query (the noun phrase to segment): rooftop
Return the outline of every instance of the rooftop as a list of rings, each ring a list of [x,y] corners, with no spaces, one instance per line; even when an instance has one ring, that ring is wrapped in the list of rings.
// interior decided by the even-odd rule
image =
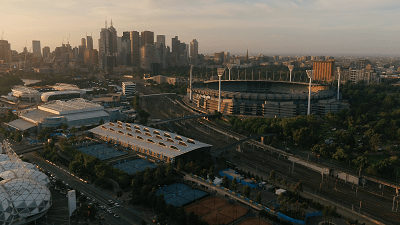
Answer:
[[[80,98],[76,98],[78,99],[74,99],[67,101],[62,101],[58,100],[52,101],[43,105],[37,107],[39,108],[37,109],[59,115],[71,114],[81,112],[86,112],[100,110],[104,109],[104,107],[98,104],[90,102]]]
[[[173,158],[197,149],[205,147],[213,147],[211,145],[204,143],[173,133],[152,128],[137,124],[131,124],[119,122],[115,123],[110,122],[97,127],[90,130],[92,133],[100,135],[132,145],[135,145],[141,148],[148,149],[168,157]]]

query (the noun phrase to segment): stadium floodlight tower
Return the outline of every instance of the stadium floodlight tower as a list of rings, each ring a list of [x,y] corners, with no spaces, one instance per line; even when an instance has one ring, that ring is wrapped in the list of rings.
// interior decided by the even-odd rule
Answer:
[[[190,101],[192,101],[192,85],[193,79],[192,75],[193,65],[191,65],[190,70],[190,85],[189,86],[190,90],[189,97]]]
[[[221,78],[225,70],[224,68],[218,68],[217,71],[219,78],[219,92],[218,107],[218,112],[221,112]]]
[[[340,67],[337,67],[338,75],[338,85],[337,98],[338,102],[340,99],[340,91],[339,93],[340,85]]]
[[[292,82],[292,73],[294,66],[295,65],[288,65],[288,69],[290,70],[290,82]]]
[[[233,67],[233,65],[229,63],[228,62],[227,67],[229,71],[229,80],[231,80],[231,70]]]
[[[311,87],[312,79],[314,75],[314,70],[306,70],[308,76],[310,80],[309,83],[309,89],[308,102],[308,106],[307,115],[311,114]]]

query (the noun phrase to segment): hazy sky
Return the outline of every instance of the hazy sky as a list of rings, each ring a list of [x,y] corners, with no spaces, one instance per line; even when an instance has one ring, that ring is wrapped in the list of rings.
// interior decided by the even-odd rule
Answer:
[[[171,46],[171,38],[175,36],[188,44],[194,37],[199,43],[199,53],[206,54],[221,51],[228,51],[234,54],[245,54],[247,47],[250,54],[274,54],[278,53],[299,55],[310,54],[396,54],[400,55],[400,0],[258,0],[244,1],[234,0],[230,1],[218,0],[117,0],[111,1],[93,0],[2,0],[0,6],[0,32],[4,32],[4,39],[10,41],[12,49],[21,52],[26,42],[29,50],[32,45],[32,40],[41,40],[41,47],[50,46],[52,51],[70,36],[70,46],[79,46],[81,37],[93,33],[94,47],[97,48],[100,29],[105,26],[105,17],[110,25],[111,18],[119,36],[121,36],[123,31],[139,31],[147,30],[166,35],[167,45]]]

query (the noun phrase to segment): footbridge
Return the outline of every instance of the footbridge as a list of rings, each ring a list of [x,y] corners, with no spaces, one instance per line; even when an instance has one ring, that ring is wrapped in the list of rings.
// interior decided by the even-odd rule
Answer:
[[[193,115],[181,117],[170,119],[165,120],[157,121],[150,122],[145,126],[156,125],[167,123],[180,121],[190,119],[205,117],[210,117],[216,115],[214,114],[200,114],[196,115]]]

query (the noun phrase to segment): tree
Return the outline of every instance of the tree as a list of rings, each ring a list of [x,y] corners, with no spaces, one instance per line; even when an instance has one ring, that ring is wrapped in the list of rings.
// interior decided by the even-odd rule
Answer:
[[[213,181],[214,183],[215,177],[213,173],[209,173],[209,179],[212,183]]]
[[[302,184],[303,183],[299,182],[295,185],[294,190],[297,192],[303,192],[303,189]]]
[[[338,148],[336,152],[332,157],[333,158],[340,161],[346,161],[349,157],[348,155],[343,148]]]
[[[227,176],[225,175],[222,180],[222,186],[226,188],[229,188],[229,180]]]
[[[75,134],[76,132],[76,128],[74,127],[71,128],[71,133]]]
[[[68,125],[67,124],[63,124],[62,127],[64,133],[67,131],[68,127]]]
[[[275,175],[275,171],[273,169],[270,174],[269,179],[270,180],[274,181],[276,177]]]
[[[232,181],[231,188],[231,190],[236,191],[237,189],[238,183],[236,178],[235,177]]]
[[[362,168],[369,165],[369,161],[367,157],[365,156],[359,156],[358,158],[353,160],[353,162],[357,167],[359,170],[359,175],[360,177],[361,173]]]
[[[247,185],[243,187],[243,192],[244,196],[248,198],[250,195],[251,190],[249,186],[250,185]]]
[[[261,192],[259,191],[256,197],[256,202],[260,204],[261,204]]]

